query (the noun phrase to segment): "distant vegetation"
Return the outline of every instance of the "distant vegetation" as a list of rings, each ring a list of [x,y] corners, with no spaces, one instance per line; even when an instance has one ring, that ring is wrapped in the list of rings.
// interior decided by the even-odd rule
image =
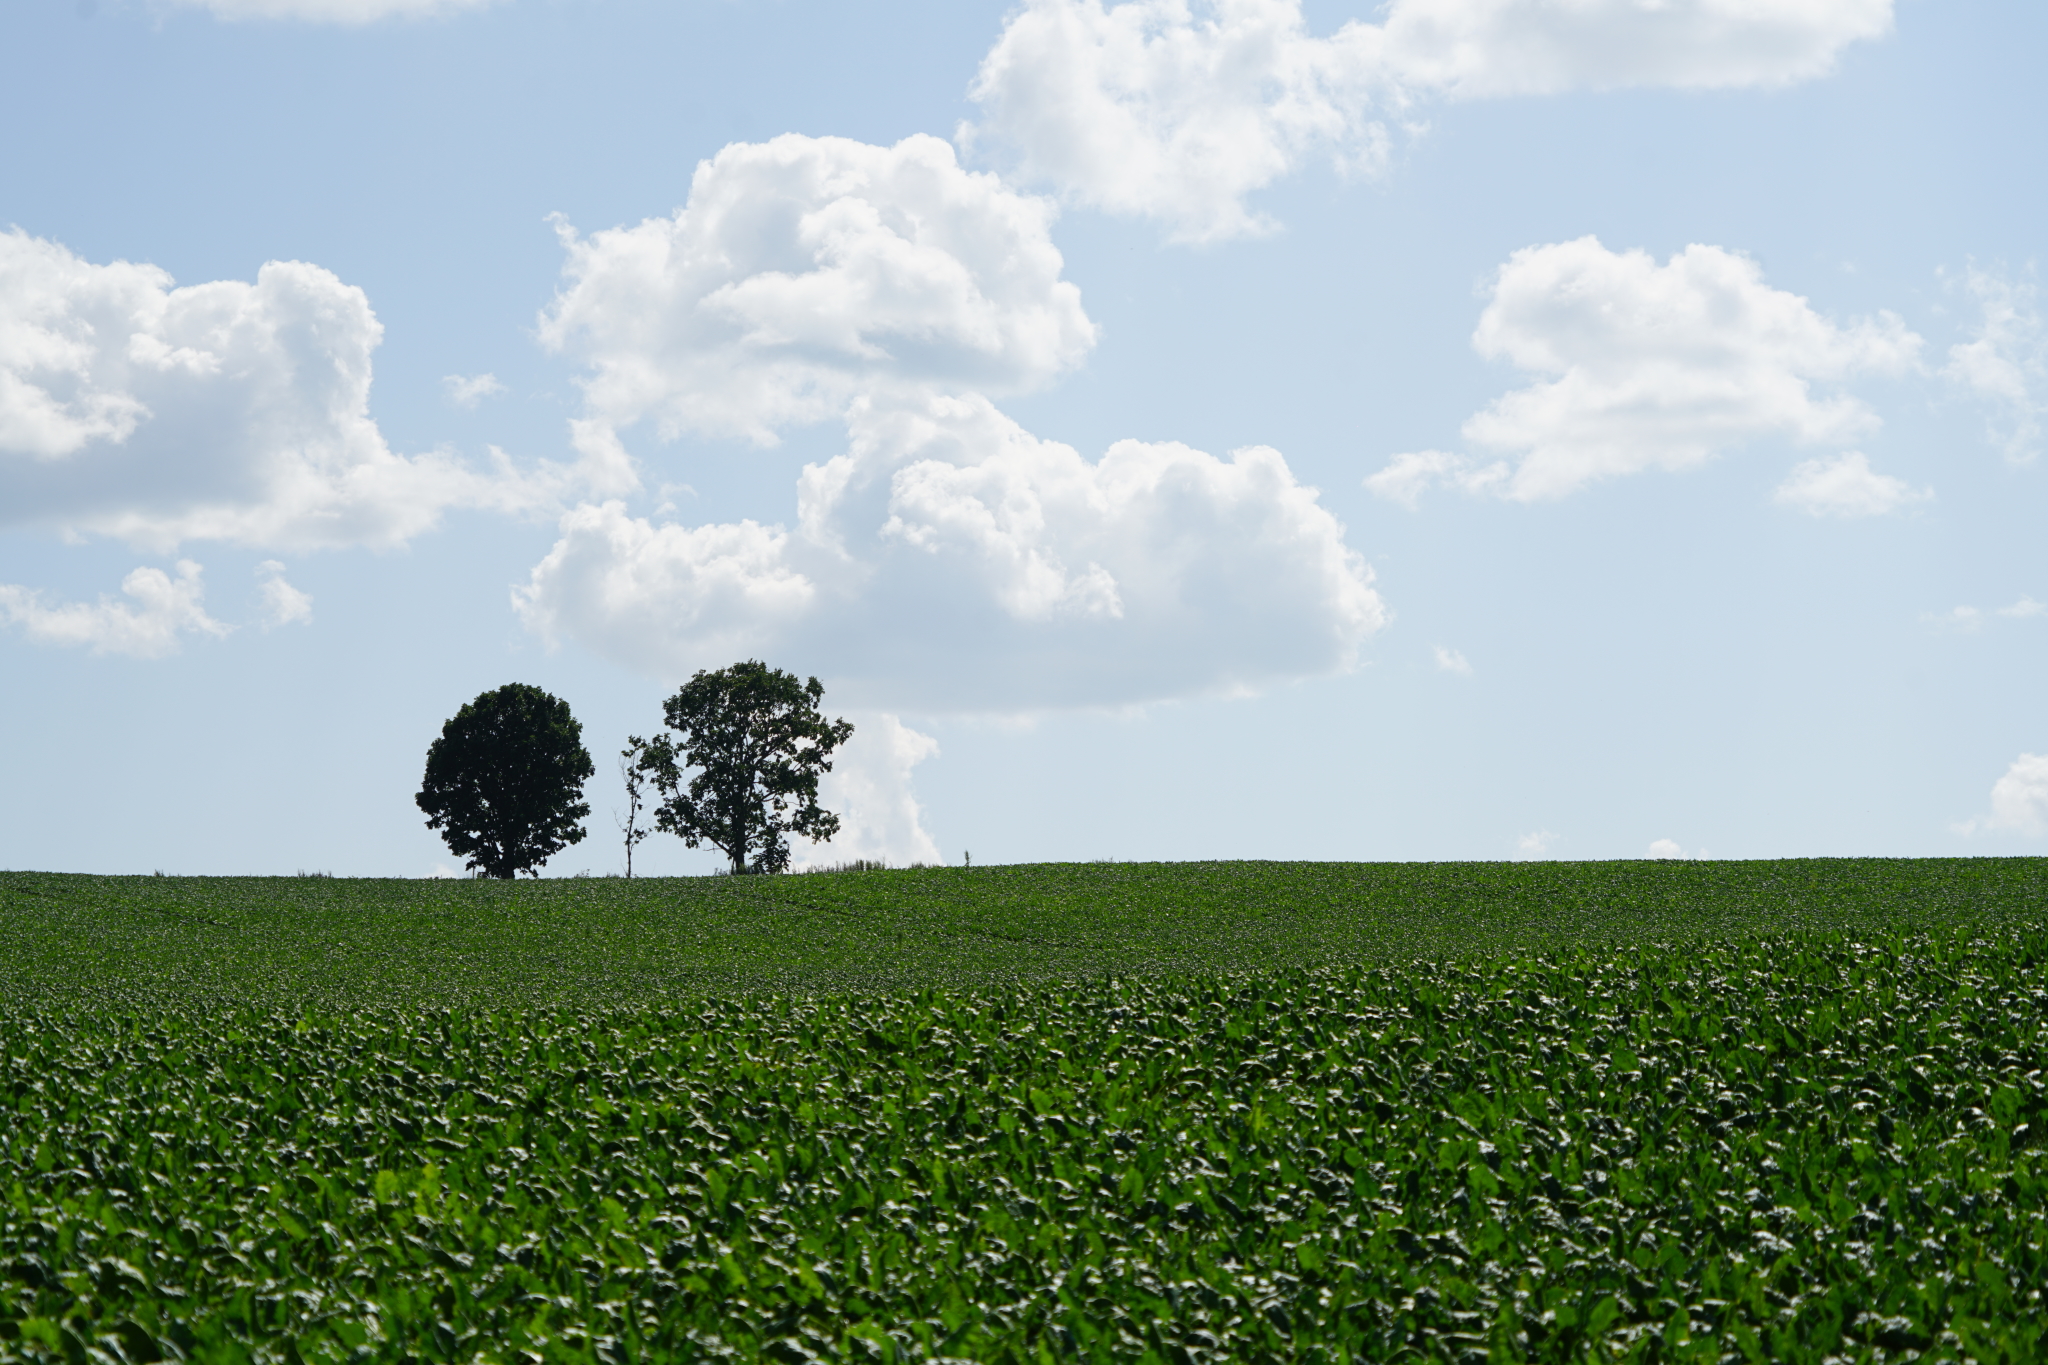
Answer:
[[[708,844],[727,856],[730,874],[779,873],[790,867],[788,834],[823,843],[839,833],[840,816],[820,806],[819,775],[831,771],[831,756],[854,732],[851,722],[827,719],[822,713],[823,685],[749,659],[719,671],[700,670],[663,704],[666,731],[649,740],[631,736],[627,750],[635,769],[651,780],[662,799],[654,808],[655,828],[678,836],[692,849]],[[638,806],[638,788],[629,785],[629,796]],[[629,855],[634,830],[627,829]]]
[[[397,1360],[1724,1360],[2041,1359],[2048,1278],[2047,859],[1575,865],[1114,864],[731,878],[475,882],[0,876],[0,1358]]]
[[[700,670],[662,705],[665,730],[648,739],[633,734],[617,760],[629,807],[621,822],[627,879],[633,878],[633,850],[653,832],[671,832],[693,849],[708,844],[727,856],[731,875],[781,873],[790,867],[789,834],[824,843],[840,831],[840,816],[819,804],[819,777],[832,770],[831,755],[854,733],[852,723],[823,717],[823,685],[750,659],[721,670]],[[481,694],[447,721],[429,750],[417,804],[454,854],[477,876],[505,880],[523,872],[534,877],[553,854],[586,838],[583,787],[595,769],[581,741],[582,729],[566,702],[530,685],[515,683]],[[639,822],[653,786],[652,827]]]
[[[450,719],[429,749],[422,786],[414,800],[456,856],[465,858],[468,868],[490,878],[510,878],[522,872],[538,877],[538,868],[561,849],[578,843],[587,835],[581,824],[591,809],[582,798],[582,787],[595,768],[581,741],[581,726],[566,703],[539,688],[515,683],[479,695]]]

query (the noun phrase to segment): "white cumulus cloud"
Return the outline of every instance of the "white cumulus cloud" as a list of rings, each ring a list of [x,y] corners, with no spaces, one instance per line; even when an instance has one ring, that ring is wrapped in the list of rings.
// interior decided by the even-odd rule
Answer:
[[[1056,186],[1067,198],[1117,213],[1162,219],[1185,241],[1259,234],[1275,225],[1246,206],[1244,197],[1321,154],[1348,168],[1376,168],[1387,156],[1390,122],[1411,121],[1430,99],[1506,96],[1649,85],[1694,88],[1781,85],[1827,73],[1843,46],[1890,31],[1892,0],[1392,0],[1380,25],[1352,20],[1325,38],[1309,33],[1299,0],[1129,0],[1029,0],[1010,17],[970,89],[984,120],[962,128],[962,143],[1000,149],[1028,181]]]
[[[496,0],[171,0],[184,7],[204,9],[221,19],[298,21],[350,25],[368,23],[389,18],[425,18],[484,8]]]
[[[1873,472],[1866,456],[1859,452],[1847,452],[1836,457],[1808,460],[1796,465],[1774,491],[1773,501],[1817,517],[1855,518],[1882,515],[1933,496],[1931,489],[1915,490],[1902,479]]]
[[[2022,753],[1995,783],[1990,796],[1991,814],[1966,822],[1957,828],[1964,833],[2010,832],[2032,837],[2048,834],[2048,754]]]
[[[963,171],[948,143],[918,135],[890,147],[790,134],[762,144],[733,144],[697,168],[687,204],[672,216],[581,237],[562,227],[570,283],[540,320],[543,343],[586,362],[593,372],[584,384],[589,418],[619,427],[652,417],[663,434],[737,434],[767,445],[781,426],[840,416],[856,396],[969,390],[997,394],[1031,390],[1081,361],[1096,335],[1050,238],[1051,204],[1007,189],[995,176]]]
[[[1371,115],[1377,78],[1377,30],[1353,23],[1329,40],[1309,36],[1297,0],[1228,0],[1197,12],[1178,0],[1146,0],[1106,7],[1098,0],[1033,0],[1012,15],[971,88],[986,122],[963,130],[963,141],[1008,151],[1026,181],[1051,184],[1076,201],[1118,213],[1164,218],[1182,240],[1202,240],[1268,232],[1275,225],[1246,208],[1243,196],[1279,178],[1322,148],[1370,165],[1384,156],[1387,129]]]
[[[1675,860],[1684,859],[1688,856],[1683,849],[1676,841],[1666,838],[1660,838],[1650,843],[1646,856],[1653,860]]]
[[[29,638],[45,643],[87,647],[94,653],[157,659],[175,651],[184,633],[224,636],[231,629],[207,614],[203,605],[202,567],[183,559],[176,564],[176,578],[157,568],[139,567],[124,578],[121,588],[130,601],[121,601],[102,595],[97,603],[45,604],[41,592],[20,586],[0,584],[0,618],[20,627]]]
[[[1249,447],[1223,459],[1173,443],[1117,442],[1097,460],[1023,430],[991,398],[1040,387],[1083,359],[1096,334],[1049,238],[1052,205],[960,168],[948,143],[917,136],[890,147],[794,135],[728,148],[698,167],[687,204],[672,216],[582,238],[564,231],[569,283],[541,320],[542,339],[590,367],[575,438],[585,457],[629,465],[619,432],[645,420],[663,437],[738,435],[769,444],[789,425],[837,419],[849,433],[845,453],[803,468],[791,523],[766,517],[707,524],[635,516],[623,502],[587,502],[562,518],[560,539],[514,598],[529,628],[666,678],[752,654],[783,659],[833,680],[835,693],[874,710],[1018,712],[1238,692],[1346,666],[1385,614],[1363,560],[1344,544],[1343,528],[1273,450]]]
[[[1951,346],[1944,375],[1998,412],[1989,425],[1989,437],[2013,463],[2025,463],[2037,456],[2045,418],[2048,414],[2048,335],[2037,303],[2037,287],[2030,279],[2016,282],[1998,273],[1971,266],[1964,278],[1964,287],[1980,303],[1981,317],[1973,340]]]
[[[1439,670],[1450,672],[1463,676],[1469,676],[1473,672],[1471,665],[1461,651],[1439,645],[1434,647],[1434,658]]]
[[[688,527],[631,517],[621,501],[575,507],[561,519],[561,536],[515,599],[527,624],[552,639],[570,636],[601,653],[660,676],[680,676],[751,654],[768,654],[792,624],[809,616],[819,596],[817,584],[789,560],[790,537],[784,528],[749,521]]]
[[[857,705],[925,710],[1015,711],[1248,691],[1284,679],[1345,668],[1387,615],[1363,559],[1345,544],[1343,528],[1270,448],[1243,449],[1225,460],[1174,443],[1117,442],[1096,462],[1026,431],[978,395],[895,406],[856,404],[849,452],[803,470],[794,529],[746,522],[687,527],[633,518],[620,503],[579,507],[562,520],[562,537],[515,597],[528,626],[550,639],[566,638],[659,677],[681,676],[749,654],[780,658],[827,677]]]
[[[1541,377],[1527,387],[1507,393],[1463,424],[1466,440],[1508,457],[1492,465],[1439,451],[1399,456],[1367,485],[1411,505],[1424,483],[1436,477],[1525,501],[1563,496],[1595,480],[1654,469],[1681,470],[1745,440],[1774,436],[1811,444],[1846,442],[1879,426],[1877,416],[1853,394],[1815,390],[1867,374],[1897,374],[1912,368],[1922,342],[1893,314],[1839,325],[1816,312],[1804,298],[1766,285],[1759,266],[1746,256],[1714,246],[1691,245],[1662,265],[1644,251],[1614,252],[1592,237],[1521,249],[1501,268],[1473,339],[1479,353]]]
[[[260,593],[264,608],[264,624],[266,629],[284,625],[309,623],[312,618],[312,597],[289,583],[284,576],[287,567],[277,560],[266,560],[256,567]]]
[[[1541,830],[1522,835],[1517,841],[1517,855],[1525,859],[1543,859],[1548,857],[1550,847],[1557,837],[1549,830]]]
[[[522,476],[501,459],[484,472],[440,452],[408,457],[392,452],[368,412],[372,353],[383,333],[363,292],[313,264],[271,261],[252,282],[220,281],[180,288],[159,268],[121,261],[99,266],[17,229],[0,235],[0,525],[42,522],[163,550],[196,538],[281,546],[400,543],[432,527],[450,506],[480,506],[515,512],[559,503],[564,490],[618,483],[552,467]]]
[[[923,824],[923,810],[914,793],[912,769],[939,752],[938,740],[903,724],[898,716],[883,713],[853,716],[855,733],[833,756],[833,771],[820,779],[820,803],[842,815],[841,832],[829,842],[815,845],[793,861],[799,867],[867,859],[896,864],[943,862],[940,851]]]

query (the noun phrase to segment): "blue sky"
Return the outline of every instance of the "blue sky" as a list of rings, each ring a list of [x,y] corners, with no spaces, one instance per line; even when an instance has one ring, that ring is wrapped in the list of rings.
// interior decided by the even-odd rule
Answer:
[[[830,788],[848,827],[817,859],[1444,858],[2010,854],[2048,847],[2047,345],[2038,296],[2045,15],[2032,6],[1916,0],[1503,0],[848,6],[573,0],[102,0],[0,11],[0,479],[0,865],[68,870],[430,875],[456,868],[410,800],[440,723],[482,689],[529,681],[568,699],[598,760],[590,836],[548,872],[617,870],[615,752],[689,672],[750,656],[821,678],[859,733]],[[705,872],[715,857],[657,836],[636,866]]]

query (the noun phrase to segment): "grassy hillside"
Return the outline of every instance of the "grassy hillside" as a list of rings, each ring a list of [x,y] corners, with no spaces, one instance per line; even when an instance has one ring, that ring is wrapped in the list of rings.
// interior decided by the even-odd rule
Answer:
[[[2048,860],[1500,866],[1100,865],[758,879],[504,884],[0,876],[0,1361],[724,1361],[2039,1360],[2048,1350],[2048,1086]]]

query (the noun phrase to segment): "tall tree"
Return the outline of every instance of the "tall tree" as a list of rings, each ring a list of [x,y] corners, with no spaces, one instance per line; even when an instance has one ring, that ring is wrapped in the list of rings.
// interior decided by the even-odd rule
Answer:
[[[854,733],[850,722],[825,720],[819,709],[824,690],[816,677],[801,683],[796,676],[751,659],[716,672],[700,671],[663,705],[668,734],[658,735],[643,747],[638,765],[651,775],[663,799],[655,810],[657,828],[680,836],[692,849],[708,843],[729,857],[733,874],[780,872],[789,864],[788,834],[826,841],[839,830],[840,818],[817,804],[818,776],[831,770],[830,755]],[[700,770],[684,784],[684,769]]]
[[[522,871],[538,876],[538,867],[558,851],[585,838],[582,822],[591,809],[581,798],[583,784],[594,772],[593,762],[581,742],[581,727],[566,703],[536,687],[514,683],[480,695],[449,720],[428,752],[424,781],[415,801],[455,855],[467,859],[466,867],[493,878],[510,878]]]

